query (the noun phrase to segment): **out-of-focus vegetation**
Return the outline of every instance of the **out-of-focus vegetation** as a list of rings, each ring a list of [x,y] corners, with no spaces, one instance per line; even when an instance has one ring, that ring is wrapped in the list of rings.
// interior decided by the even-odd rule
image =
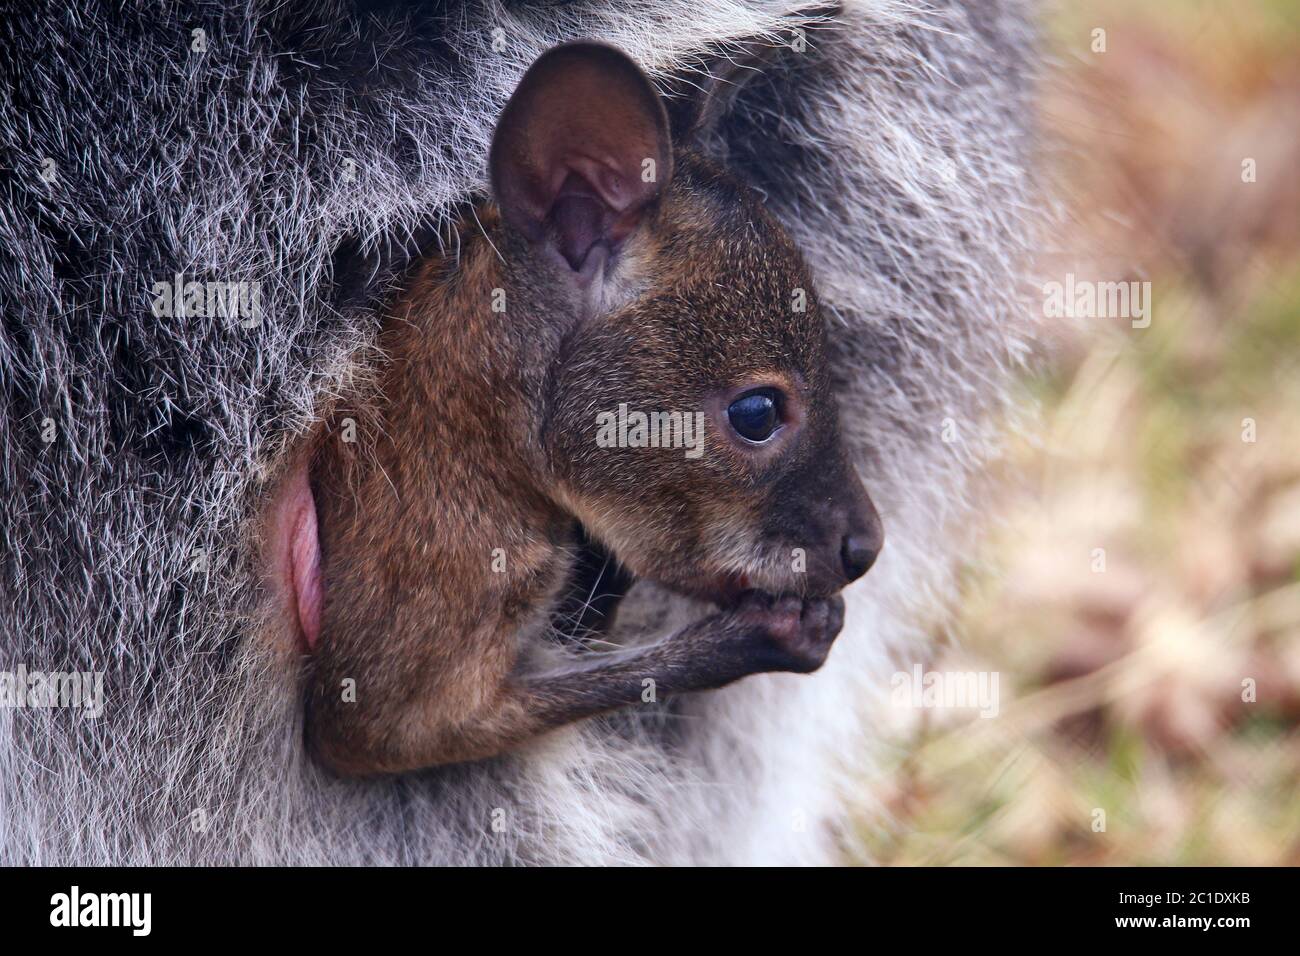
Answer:
[[[1044,279],[1149,280],[1154,300],[1150,328],[1133,329],[1128,319],[1046,319],[1050,367],[1024,387],[1041,405],[1041,421],[1009,450],[1001,491],[1004,523],[972,566],[958,623],[928,666],[937,671],[991,671],[1000,674],[1001,713],[985,720],[968,711],[918,709],[904,714],[885,775],[885,815],[863,824],[872,857],[885,864],[1300,864],[1300,4],[1292,0],[1093,0],[1062,5],[1045,16],[1054,69],[1039,98],[1047,164],[1067,211],[1036,271]],[[1097,28],[1105,30],[1105,52],[1092,52]],[[1254,160],[1254,182],[1243,181],[1246,160]]]

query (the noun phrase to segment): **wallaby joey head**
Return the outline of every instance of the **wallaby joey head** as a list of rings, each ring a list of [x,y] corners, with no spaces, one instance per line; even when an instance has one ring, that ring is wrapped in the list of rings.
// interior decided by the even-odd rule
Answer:
[[[278,503],[284,581],[312,653],[307,704],[307,739],[318,759],[342,774],[395,772],[495,755],[551,728],[615,707],[641,703],[647,680],[662,694],[711,688],[763,671],[813,671],[823,663],[844,616],[838,590],[866,573],[882,547],[881,522],[841,444],[824,351],[824,322],[806,265],[786,233],[749,189],[689,148],[689,133],[675,147],[661,96],[631,59],[607,45],[576,43],[551,49],[529,69],[501,116],[490,156],[492,198],[466,210],[457,252],[420,263],[379,339],[385,359],[372,396],[332,409]],[[561,668],[530,672],[521,649],[543,637],[581,535],[598,544],[631,574],[718,604],[719,611],[651,645],[615,652],[572,651]],[[345,418],[355,425],[354,441],[339,438]]]

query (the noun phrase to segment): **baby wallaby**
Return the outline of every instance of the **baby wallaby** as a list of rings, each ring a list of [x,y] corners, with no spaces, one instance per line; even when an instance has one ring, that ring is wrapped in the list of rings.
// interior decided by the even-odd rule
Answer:
[[[607,45],[577,43],[553,48],[532,65],[500,117],[489,159],[493,197],[466,213],[458,253],[420,262],[380,336],[386,360],[370,403],[335,410],[322,429],[310,473],[319,528],[321,603],[308,691],[306,732],[313,755],[337,772],[361,776],[488,758],[549,729],[640,700],[649,680],[660,694],[716,688],[756,672],[817,670],[843,622],[839,589],[867,572],[882,544],[879,518],[842,448],[823,350],[824,331],[807,268],[789,238],[748,189],[686,147],[673,148],[664,103],[632,60]],[[720,611],[648,646],[609,652],[573,651],[562,669],[529,674],[520,650],[543,637],[581,534],[598,543],[634,576],[716,603]],[[344,416],[355,419],[355,441],[341,438]]]

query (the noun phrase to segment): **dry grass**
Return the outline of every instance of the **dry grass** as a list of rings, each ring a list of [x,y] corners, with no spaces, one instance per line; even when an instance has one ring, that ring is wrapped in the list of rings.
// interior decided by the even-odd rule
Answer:
[[[1038,271],[1048,279],[1150,280],[1155,304],[1150,328],[1134,329],[1127,319],[1049,320],[1052,368],[1024,386],[1042,405],[1041,427],[1008,454],[1002,506],[1007,519],[969,574],[968,598],[951,640],[928,666],[937,671],[990,671],[1000,675],[1001,713],[991,720],[952,710],[894,709],[898,748],[886,782],[888,823],[863,823],[875,859],[894,864],[1299,864],[1300,860],[1300,370],[1300,5],[1290,2],[1106,1],[1065,6],[1048,18],[1058,69],[1040,98],[1042,123],[1055,144],[1048,158],[1069,211]],[[1090,51],[1094,27],[1106,29],[1106,53]],[[1256,160],[1256,182],[1241,179],[1246,158]]]

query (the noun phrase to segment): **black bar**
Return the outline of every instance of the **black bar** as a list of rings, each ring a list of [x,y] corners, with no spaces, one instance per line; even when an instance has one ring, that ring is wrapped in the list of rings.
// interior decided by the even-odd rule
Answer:
[[[205,943],[287,941],[295,944],[400,941],[411,933],[431,934],[425,946],[491,945],[516,935],[531,945],[553,944],[557,936],[652,947],[721,934],[731,945],[748,936],[761,943],[775,929],[810,934],[809,943],[833,933],[867,950],[903,936],[922,946],[944,940],[990,944],[1002,940],[1071,941],[1099,938],[1184,941],[1193,936],[1231,944],[1261,930],[1274,935],[1291,927],[1299,885],[1294,871],[1283,869],[1059,869],[623,870],[534,870],[74,869],[0,869],[0,916],[15,940],[37,935],[113,938],[122,942],[198,940]],[[149,935],[136,936],[131,926],[51,926],[70,912],[74,885],[85,914],[100,911],[100,894],[149,893]],[[143,917],[143,896],[134,910],[115,896],[104,910]],[[1152,923],[1119,925],[1134,918]]]

